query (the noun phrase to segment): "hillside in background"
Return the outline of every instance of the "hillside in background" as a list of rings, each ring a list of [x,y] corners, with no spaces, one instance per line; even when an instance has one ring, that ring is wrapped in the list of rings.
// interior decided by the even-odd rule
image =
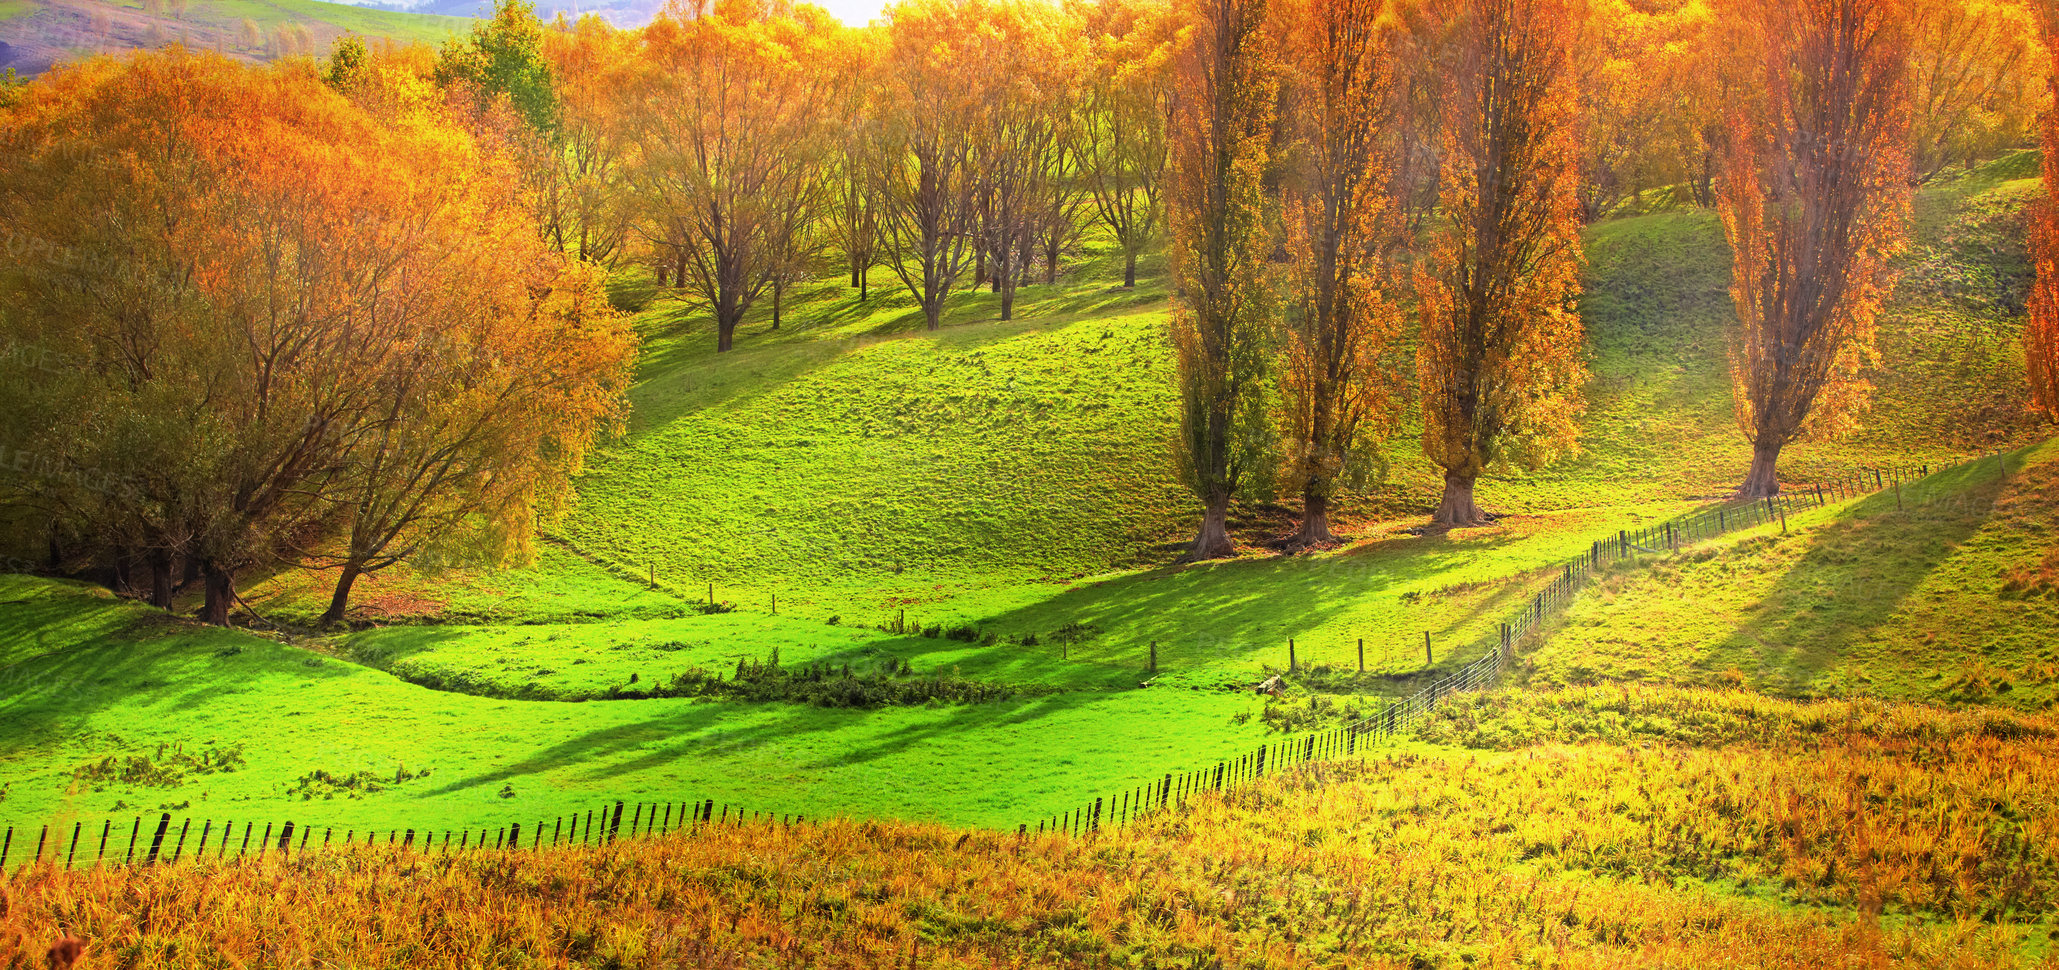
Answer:
[[[251,60],[267,60],[294,54],[325,56],[337,38],[346,33],[403,43],[440,44],[448,35],[468,33],[472,22],[466,17],[394,11],[311,0],[19,0],[0,0],[0,68],[31,76],[69,58],[178,44]]]
[[[716,355],[707,317],[665,295],[631,289],[645,341],[630,433],[590,461],[575,511],[550,531],[555,543],[536,568],[486,578],[383,576],[366,589],[367,620],[461,614],[480,588],[533,605],[539,596],[559,596],[554,612],[609,616],[655,592],[685,605],[714,597],[744,609],[842,621],[876,625],[906,613],[927,622],[995,621],[1064,593],[1084,579],[1122,572],[1132,585],[1175,559],[1197,513],[1172,473],[1173,399],[1162,266],[1151,264],[1135,292],[1110,286],[1117,267],[1093,249],[1054,285],[1025,288],[1017,321],[997,323],[993,295],[965,290],[954,299],[944,332],[921,333],[921,316],[884,270],[866,303],[832,275],[797,292],[776,332],[762,308],[731,354]],[[1579,455],[1533,473],[1510,468],[1481,482],[1482,504],[1510,517],[1478,542],[1578,530],[1601,519],[1661,515],[1735,488],[1750,454],[1732,419],[1726,356],[1728,252],[1713,214],[1683,210],[1611,220],[1589,229],[1585,318],[1592,371]],[[1876,401],[1856,436],[1794,445],[1783,455],[1783,476],[1806,484],[1862,465],[1947,463],[2032,441],[2043,433],[2027,414],[2020,334],[2027,281],[2021,206],[2034,187],[2035,154],[2022,153],[1921,193],[1917,239],[1881,328]],[[1434,503],[1440,477],[1421,455],[1412,416],[1389,438],[1385,479],[1342,501],[1345,520],[1361,539],[1381,538],[1416,524]],[[1283,532],[1293,511],[1254,502],[1232,522],[1254,547]],[[271,608],[297,615],[320,605],[306,577],[286,577],[284,589],[263,589]],[[1229,564],[1202,571],[1303,572],[1355,561],[1349,552],[1270,565]]]
[[[1390,475],[1352,501],[1345,548],[1283,558],[1263,548],[1292,510],[1255,502],[1238,513],[1245,557],[1188,568],[1173,563],[1192,512],[1166,457],[1172,419],[1162,263],[1127,291],[1109,254],[1091,248],[1057,284],[1029,287],[1017,321],[997,322],[992,294],[963,291],[937,334],[884,277],[864,303],[832,277],[792,293],[778,329],[760,315],[719,358],[706,317],[629,275],[615,296],[638,310],[644,349],[628,434],[593,457],[576,509],[539,539],[534,563],[504,571],[392,572],[362,580],[351,630],[313,631],[324,573],[248,578],[249,631],[198,627],[77,583],[16,577],[0,590],[0,668],[19,688],[0,698],[6,813],[103,815],[151,809],[317,817],[338,825],[443,827],[572,811],[595,800],[706,797],[763,808],[1007,827],[1312,726],[1368,713],[1485,654],[1502,623],[1591,542],[1674,515],[1726,490],[1746,464],[1726,401],[1724,244],[1707,214],[1661,211],[1593,227],[1586,314],[1593,370],[1584,454],[1560,466],[1487,479],[1481,498],[1507,515],[1492,529],[1419,530],[1434,484],[1405,427],[1389,444]],[[1947,465],[1907,495],[1848,499],[1764,526],[1608,574],[1524,653],[1528,681],[1540,688],[1644,678],[1695,688],[1744,686],[1802,698],[1853,694],[2041,710],[2059,693],[2049,672],[2059,621],[2043,591],[2051,448],[2015,451],[2007,484],[1986,477],[1990,451],[2040,434],[2021,413],[2019,228],[2025,161],[2019,157],[1923,194],[1919,242],[1883,331],[1878,401],[1861,436],[1794,447],[1786,477],[1809,484],[1880,463]],[[1268,702],[1249,687],[1287,664],[1290,642],[1301,667],[1285,698]],[[220,749],[238,739],[234,770],[198,772]],[[1684,614],[1681,584],[1707,591],[1708,608]],[[92,767],[112,758],[142,767],[109,777]]]

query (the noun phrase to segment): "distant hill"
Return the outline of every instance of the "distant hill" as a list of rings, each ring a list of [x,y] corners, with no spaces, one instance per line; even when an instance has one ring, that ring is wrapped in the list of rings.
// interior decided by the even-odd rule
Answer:
[[[470,18],[426,12],[407,12],[305,0],[0,0],[0,69],[10,68],[30,76],[71,57],[157,47],[174,43],[249,60],[266,60],[294,54],[324,55],[344,32],[399,42],[438,43],[451,34],[469,31]],[[455,9],[460,0],[446,0]]]

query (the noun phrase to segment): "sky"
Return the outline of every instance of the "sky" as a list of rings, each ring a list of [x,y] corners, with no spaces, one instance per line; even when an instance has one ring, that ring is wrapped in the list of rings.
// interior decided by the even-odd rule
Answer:
[[[811,0],[811,2],[823,7],[848,25],[861,26],[876,18],[884,5],[882,0]]]

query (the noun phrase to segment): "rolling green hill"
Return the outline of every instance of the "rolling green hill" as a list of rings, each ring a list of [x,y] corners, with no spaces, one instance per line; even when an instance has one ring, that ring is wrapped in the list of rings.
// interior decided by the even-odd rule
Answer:
[[[345,33],[397,43],[439,44],[447,37],[469,31],[470,18],[396,12],[314,0],[166,0],[147,4],[141,0],[0,0],[0,67],[31,75],[73,57],[155,47],[175,43],[191,48],[213,50],[244,59],[265,60],[292,55],[325,56],[336,39]],[[247,33],[246,21],[255,28],[255,39]]]
[[[795,292],[778,331],[764,314],[747,324],[736,352],[718,356],[706,317],[634,280],[619,281],[645,339],[630,431],[594,456],[574,508],[520,570],[384,574],[360,583],[356,631],[291,634],[327,601],[318,576],[253,577],[245,592],[270,636],[199,628],[64,582],[11,578],[0,595],[0,667],[17,687],[0,695],[2,816],[98,815],[173,804],[207,812],[299,812],[344,824],[450,825],[563,811],[599,798],[714,798],[769,808],[1006,826],[1078,804],[1079,798],[1255,745],[1269,730],[1249,688],[1295,644],[1300,662],[1350,667],[1363,640],[1368,676],[1346,679],[1340,706],[1371,706],[1463,661],[1554,563],[1627,525],[1653,521],[1727,490],[1746,467],[1746,448],[1730,422],[1722,339],[1728,319],[1725,247],[1708,214],[1676,211],[1594,226],[1584,315],[1592,354],[1584,454],[1559,466],[1485,480],[1482,502],[1508,514],[1495,528],[1420,534],[1435,482],[1406,427],[1389,443],[1390,475],[1345,505],[1352,543],[1334,552],[1280,558],[1257,545],[1286,526],[1290,510],[1254,501],[1237,512],[1248,556],[1190,568],[1172,563],[1193,515],[1166,457],[1173,421],[1162,265],[1134,292],[1115,287],[1111,255],[1095,248],[1056,285],[1028,288],[1018,321],[996,322],[992,295],[962,292],[936,335],[886,279],[864,304],[836,280]],[[2039,434],[2021,414],[2020,231],[2010,230],[2026,186],[2020,157],[1923,195],[1919,239],[1883,331],[1877,404],[1856,438],[1795,446],[1783,473],[1802,482],[1869,462],[1950,464]],[[1774,577],[1840,527],[1829,522],[1785,541],[1733,544],[1594,593],[1532,659],[1540,682],[1599,680],[1638,664],[1660,678],[1702,685],[1736,665],[1749,685],[1796,694],[1863,690],[1870,661],[1796,659],[1842,649],[1850,636],[1802,597],[1750,588],[1705,621],[1680,618],[1665,584],[1730,557],[1773,556],[1734,569]],[[641,697],[655,687],[769,661],[775,647],[789,669],[907,670],[903,683],[970,684],[1006,700],[851,707],[717,697]],[[1998,615],[2031,628],[1990,664],[2030,664],[2050,620],[2031,603]],[[1793,634],[1781,643],[1710,648],[1696,637],[1749,621]],[[2040,569],[2038,542],[2019,537],[1983,553],[1978,570]],[[203,776],[178,759],[235,741],[242,766]],[[1883,693],[1960,702],[1975,694],[1881,681]],[[2000,594],[1973,585],[1952,603],[1963,614],[1994,609]],[[133,777],[110,779],[88,768],[110,757],[145,759]],[[1978,645],[1970,635],[1925,646],[1927,664]],[[2015,673],[2014,696],[2044,702],[2050,685]],[[1938,615],[1888,637],[1905,645],[1946,621]]]

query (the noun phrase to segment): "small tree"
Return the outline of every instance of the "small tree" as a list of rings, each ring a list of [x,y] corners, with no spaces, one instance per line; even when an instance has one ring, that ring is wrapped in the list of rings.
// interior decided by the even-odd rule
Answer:
[[[1572,448],[1580,403],[1582,331],[1573,303],[1579,290],[1580,212],[1576,191],[1578,162],[1571,49],[1576,35],[1572,0],[1464,0],[1451,6],[1442,116],[1444,155],[1439,166],[1440,223],[1416,274],[1423,328],[1418,360],[1425,454],[1444,471],[1445,491],[1432,521],[1449,527],[1489,522],[1473,498],[1477,477],[1501,462],[1537,466]]]
[[[1750,498],[1778,493],[1777,460],[1782,447],[1806,433],[1832,435],[1851,425],[1871,389],[1861,373],[1873,356],[1875,315],[1892,282],[1891,259],[1905,243],[1910,190],[1910,108],[1907,78],[1908,10],[1903,0],[1736,0],[1727,11],[1739,82],[1734,85],[1718,208],[1734,255],[1732,294],[1739,322],[1730,357],[1737,422],[1754,449],[1752,466],[1737,494]]]
[[[877,61],[876,100],[881,112],[869,155],[870,197],[882,256],[922,309],[927,330],[940,329],[944,302],[969,264],[982,252],[976,132],[979,115],[978,93],[966,82],[982,49],[974,42],[988,6],[979,0],[961,4],[932,0],[908,0],[889,9],[893,26],[890,49]]]
[[[1203,518],[1188,557],[1203,560],[1230,556],[1236,550],[1227,530],[1227,509],[1250,473],[1264,470],[1270,434],[1264,385],[1277,307],[1268,262],[1274,250],[1274,210],[1265,185],[1271,169],[1280,78],[1277,43],[1268,26],[1268,0],[1190,0],[1184,11],[1190,34],[1177,57],[1176,88],[1169,124],[1172,178],[1169,194],[1173,270],[1179,296],[1173,311],[1172,332],[1181,397],[1181,421],[1178,454],[1183,477],[1203,506]]]

